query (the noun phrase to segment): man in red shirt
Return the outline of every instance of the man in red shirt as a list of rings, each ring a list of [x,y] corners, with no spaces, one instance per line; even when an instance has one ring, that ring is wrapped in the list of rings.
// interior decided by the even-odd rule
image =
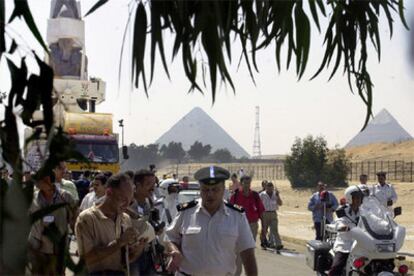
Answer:
[[[241,187],[234,192],[230,199],[230,203],[238,205],[244,208],[246,215],[248,221],[253,235],[254,240],[256,240],[258,229],[258,224],[259,218],[262,222],[262,214],[264,213],[265,209],[263,204],[258,193],[250,189],[252,180],[250,176],[245,175],[240,179]],[[235,275],[240,275],[242,269],[240,257],[236,261],[237,269]]]
[[[258,221],[262,219],[262,215],[265,209],[263,204],[258,193],[250,189],[251,185],[251,180],[252,180],[250,176],[243,176],[241,179],[241,188],[235,191],[230,199],[230,203],[238,205],[244,208],[254,239],[256,240],[257,233],[258,229]]]

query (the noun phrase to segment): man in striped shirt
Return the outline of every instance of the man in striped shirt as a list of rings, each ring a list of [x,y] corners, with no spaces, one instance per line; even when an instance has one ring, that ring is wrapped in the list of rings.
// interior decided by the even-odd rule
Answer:
[[[277,213],[278,207],[283,204],[278,190],[275,188],[272,182],[267,182],[265,185],[265,190],[260,193],[260,197],[263,203],[265,210],[263,214],[262,224],[261,243],[262,247],[273,247],[280,251],[283,247],[278,231],[278,220]],[[270,227],[269,240],[266,238],[269,226]]]

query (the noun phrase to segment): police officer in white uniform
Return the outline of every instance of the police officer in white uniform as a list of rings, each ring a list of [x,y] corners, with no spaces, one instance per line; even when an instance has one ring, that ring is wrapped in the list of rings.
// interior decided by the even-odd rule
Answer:
[[[167,226],[171,223],[177,214],[178,213],[177,208],[178,203],[179,183],[177,180],[173,179],[167,179],[162,181],[159,187],[160,193],[163,198],[163,202],[164,208],[161,213],[161,220],[165,222]]]
[[[364,195],[362,190],[357,186],[349,186],[345,191],[346,205],[340,207],[336,212],[338,218],[335,222],[335,227],[337,231],[337,236],[334,245],[333,249],[335,253],[334,260],[330,271],[329,272],[329,276],[339,276],[343,275],[342,272],[346,265],[347,261],[354,239],[349,235],[349,230],[357,226],[359,219],[359,208],[362,203]]]
[[[230,176],[228,171],[220,167],[211,166],[198,170],[193,177],[200,182],[201,200],[180,205],[178,215],[166,231],[168,243],[167,249],[171,257],[168,267],[169,271],[176,271],[176,275],[204,276],[209,275],[221,276],[234,274],[236,270],[236,256],[240,254],[247,276],[258,275],[256,261],[254,252],[255,244],[247,219],[242,208],[224,202],[223,197],[225,187],[224,183]]]
[[[377,184],[373,186],[372,193],[380,202],[383,206],[388,207],[392,207],[392,205],[396,203],[397,199],[398,198],[394,188],[391,184],[386,183],[386,172],[378,172],[377,175],[378,179],[378,183]]]

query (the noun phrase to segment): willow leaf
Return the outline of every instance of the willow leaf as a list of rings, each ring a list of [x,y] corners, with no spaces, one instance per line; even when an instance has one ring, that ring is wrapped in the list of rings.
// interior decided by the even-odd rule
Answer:
[[[5,24],[1,22],[5,22],[5,0],[0,0],[0,58],[1,60],[2,53],[6,51],[5,34]]]
[[[406,21],[404,13],[404,2],[403,0],[399,0],[398,5],[399,12],[401,20],[403,24],[408,31],[409,27]]]
[[[15,6],[11,16],[9,20],[9,23],[13,21],[15,17],[19,17],[23,16],[24,19],[31,32],[46,52],[48,52],[48,48],[45,43],[35,23],[28,4],[26,0],[14,0],[14,4]]]
[[[147,16],[144,5],[139,2],[136,12],[134,28],[133,53],[133,66],[132,71],[133,75],[132,78],[135,79],[135,87],[138,88],[139,86],[139,78],[142,73],[142,78],[144,86],[145,94],[148,96],[145,73],[144,62],[144,58],[146,42],[147,28]]]
[[[91,9],[86,13],[84,17],[85,17],[96,11],[96,10],[108,2],[110,0],[101,0],[97,1]]]

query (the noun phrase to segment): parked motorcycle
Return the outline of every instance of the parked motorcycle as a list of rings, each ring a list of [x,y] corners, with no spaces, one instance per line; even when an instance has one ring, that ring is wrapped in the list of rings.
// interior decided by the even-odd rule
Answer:
[[[405,265],[398,266],[398,272],[394,272],[395,268],[395,260],[401,260],[406,259],[402,256],[398,256],[398,252],[403,245],[406,231],[404,227],[396,223],[394,219],[396,216],[401,214],[401,207],[397,207],[392,211],[385,207],[373,196],[364,197],[363,203],[360,207],[360,218],[356,227],[350,229],[346,229],[347,233],[354,241],[343,274],[344,276],[367,275],[383,276],[398,275],[407,275],[409,268]],[[325,227],[327,235],[324,241],[311,240],[307,243],[306,262],[318,275],[323,276],[327,275],[333,261],[334,253],[332,249],[337,232],[335,224],[329,224]]]

